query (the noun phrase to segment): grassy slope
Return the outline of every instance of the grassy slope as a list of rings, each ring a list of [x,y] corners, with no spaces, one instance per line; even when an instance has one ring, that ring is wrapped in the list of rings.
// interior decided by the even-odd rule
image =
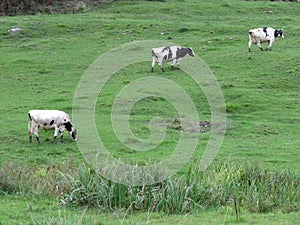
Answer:
[[[223,145],[216,160],[243,158],[275,170],[289,168],[300,172],[299,161],[299,97],[298,88],[300,71],[299,64],[300,32],[299,17],[300,4],[290,3],[251,2],[243,1],[213,1],[201,3],[191,0],[186,1],[119,3],[96,12],[72,15],[62,15],[6,17],[0,18],[0,43],[1,49],[0,68],[1,128],[0,135],[1,139],[0,148],[1,162],[35,163],[46,165],[52,163],[65,163],[72,159],[79,163],[82,159],[75,143],[69,141],[64,145],[53,145],[45,141],[45,137],[52,138],[52,132],[41,132],[43,143],[40,147],[35,144],[28,145],[27,136],[27,110],[34,108],[57,108],[71,113],[73,96],[77,83],[84,72],[93,61],[103,53],[123,43],[135,40],[166,40],[185,46],[191,46],[194,50],[210,67],[220,83],[225,97],[228,113],[227,118],[228,128]],[[285,40],[276,40],[272,52],[261,52],[255,45],[251,54],[247,53],[247,30],[259,26],[271,26],[284,29]],[[171,141],[166,141],[166,147],[142,154],[129,151],[120,144],[115,144],[115,138],[109,134],[106,143],[114,156],[128,158],[143,164],[150,160],[157,160],[157,156],[165,158],[175,144]],[[135,79],[135,71],[148,71],[151,62],[138,64],[134,69],[124,69],[107,87],[107,97],[98,101],[97,109],[104,114],[102,118],[109,118],[110,102],[115,89],[121,88],[122,83]],[[157,68],[154,76],[165,76],[188,86],[189,80],[179,71],[168,71],[163,74]],[[150,109],[147,116],[160,109],[164,102],[158,101],[155,108],[151,102],[136,108],[137,112],[143,112],[140,108]],[[203,98],[203,94],[195,93],[194,99],[205,119],[209,118],[205,104],[196,97]],[[7,35],[6,30],[13,26],[23,27],[24,31],[19,34]],[[199,158],[208,138],[206,133],[200,142],[200,146],[194,157]],[[136,127],[141,136],[146,136],[148,131],[143,127]],[[194,95],[192,84],[188,91]],[[145,119],[135,116],[136,121]],[[173,137],[177,133],[171,133],[169,139]],[[109,129],[109,123],[103,127]],[[271,9],[272,13],[263,12]]]
[[[291,3],[271,3],[259,2],[255,3],[226,1],[222,2],[201,3],[172,1],[172,3],[141,2],[136,4],[130,3],[120,3],[102,10],[88,14],[9,17],[1,17],[1,49],[2,53],[1,62],[1,101],[2,110],[1,123],[6,129],[1,131],[1,152],[3,161],[14,159],[24,162],[21,158],[27,158],[26,162],[41,162],[46,163],[65,160],[73,155],[81,157],[74,143],[63,146],[41,145],[43,146],[27,145],[26,128],[27,110],[34,108],[58,108],[71,113],[73,93],[80,78],[90,63],[107,50],[129,41],[150,39],[171,41],[181,45],[193,47],[195,52],[209,65],[223,88],[228,114],[228,128],[224,142],[218,158],[242,158],[263,164],[264,166],[281,169],[289,167],[299,172],[297,153],[299,131],[297,122],[299,109],[297,88],[299,81],[298,37],[299,26],[297,22],[299,5]],[[260,52],[255,45],[251,54],[247,54],[247,29],[262,25],[268,25],[284,28],[286,40],[276,40],[272,52]],[[121,73],[115,81],[120,86],[113,85],[111,92],[136,76],[130,69]],[[204,118],[209,112],[202,93],[191,93]],[[183,84],[190,82],[178,71],[162,75]],[[22,34],[8,35],[6,29],[13,26],[24,27]],[[148,71],[149,64],[138,65],[137,73]],[[108,108],[112,99],[99,99],[99,109],[108,102]],[[272,9],[272,13],[263,13],[267,9]],[[105,114],[109,115],[109,108],[105,109]],[[160,70],[153,75],[161,76]],[[188,91],[194,91],[192,86]],[[122,145],[116,147],[121,150]],[[113,138],[106,142],[112,142]],[[117,152],[111,152],[117,156]]]

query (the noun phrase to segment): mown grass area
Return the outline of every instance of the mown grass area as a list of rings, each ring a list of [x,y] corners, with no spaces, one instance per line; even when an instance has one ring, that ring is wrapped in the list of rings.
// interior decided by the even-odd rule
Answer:
[[[63,167],[69,164],[75,168],[83,163],[83,158],[76,144],[67,139],[64,145],[58,144],[54,145],[47,140],[52,138],[53,131],[40,131],[42,145],[28,144],[27,127],[27,111],[36,108],[44,109],[53,108],[63,110],[72,115],[72,105],[75,90],[80,79],[91,63],[104,53],[125,43],[142,40],[159,40],[193,48],[194,52],[207,64],[220,84],[225,98],[227,114],[227,129],[223,144],[215,160],[217,163],[225,161],[238,162],[242,159],[272,171],[293,170],[298,175],[300,171],[299,162],[299,79],[300,71],[299,54],[300,42],[298,38],[300,34],[299,15],[300,4],[287,2],[245,1],[219,1],[201,2],[189,0],[183,1],[170,0],[166,2],[123,1],[111,4],[96,11],[77,14],[0,17],[0,45],[1,49],[0,68],[1,127],[0,158],[2,168],[7,162],[22,167],[38,168],[42,171],[52,164]],[[113,134],[110,119],[112,101],[121,88],[138,78],[150,76],[164,77],[180,84],[189,94],[195,103],[201,121],[210,120],[210,110],[204,94],[191,79],[179,70],[170,70],[169,66],[165,65],[167,71],[163,73],[156,66],[155,73],[151,73],[151,57],[149,48],[149,62],[137,63],[118,72],[106,85],[96,103],[96,116],[97,128],[109,152],[114,156],[130,163],[144,165],[168,157],[172,151],[178,137],[178,130],[168,129],[167,139],[156,149],[142,153],[123,146]],[[142,101],[134,107],[131,116],[132,129],[137,136],[144,138],[150,135],[147,122],[155,115],[159,115],[170,124],[177,115],[173,107],[164,100],[159,98]],[[247,53],[248,31],[253,27],[270,26],[284,29],[285,39],[275,41],[272,52],[262,52],[254,45],[251,53]],[[197,161],[201,157],[210,136],[209,131],[200,134],[199,144],[192,158]],[[19,197],[27,200],[28,196],[5,195],[4,204],[13,204]],[[19,33],[7,34],[7,29],[18,26],[24,29]],[[228,223],[226,211],[219,214],[219,223]],[[263,224],[271,223],[269,216],[261,215],[258,220]],[[254,215],[243,212],[245,223],[251,223]],[[293,218],[300,218],[298,213],[291,215],[291,220],[287,219],[282,221],[293,225]],[[209,220],[210,211],[206,217],[200,213],[193,214],[192,218],[204,217]],[[162,218],[162,224],[167,222],[164,216],[153,212],[154,217]],[[181,221],[191,217],[173,216],[174,221]],[[51,197],[48,201],[53,206],[58,199]],[[22,218],[11,217],[9,221],[22,221]],[[48,208],[42,202],[37,208]],[[53,215],[46,213],[45,222]],[[81,219],[71,217],[70,221],[78,221]],[[287,218],[287,214],[279,214],[281,218]],[[32,213],[32,224],[37,215]],[[187,168],[184,168],[179,175],[183,175]],[[278,220],[278,214],[270,215]],[[65,216],[73,214],[67,210]],[[134,219],[126,217],[129,223]],[[97,223],[98,219],[92,219],[93,223]],[[57,224],[64,222],[56,220]]]
[[[0,208],[1,212],[5,212],[2,216],[1,220],[2,224],[105,224],[115,224],[157,224],[166,225],[170,224],[170,221],[180,224],[235,224],[235,214],[231,207],[224,207],[217,210],[200,211],[192,214],[188,214],[184,215],[174,214],[166,216],[162,213],[153,212],[133,213],[129,213],[125,210],[117,209],[113,212],[109,214],[84,208],[82,210],[66,208],[61,208],[51,201],[43,198],[35,199],[12,196],[8,196],[0,199],[1,204]],[[244,212],[241,221],[236,224],[298,224],[297,223],[300,216],[295,213],[288,213],[290,214],[279,212],[273,213],[259,214]],[[2,222],[5,221],[13,221],[15,222],[8,223]]]

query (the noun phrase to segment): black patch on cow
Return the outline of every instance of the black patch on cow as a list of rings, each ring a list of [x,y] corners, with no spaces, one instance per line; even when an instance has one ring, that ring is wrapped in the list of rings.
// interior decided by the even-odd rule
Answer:
[[[182,58],[188,54],[192,56],[192,49],[190,48],[177,48],[176,55],[176,57],[177,59]]]
[[[267,34],[267,27],[265,27],[264,26],[263,31],[266,35],[266,37],[270,35]]]
[[[44,123],[44,126],[48,125],[46,124],[48,123]]]
[[[77,139],[76,138],[76,130],[74,130],[71,134],[73,140]]]
[[[164,56],[164,58],[165,60],[172,59],[173,55],[172,57],[172,52],[170,46],[166,46],[164,49],[164,51],[168,51],[168,55]]]
[[[66,126],[67,131],[71,132],[72,130],[72,125],[70,121],[69,121],[65,123],[64,122],[65,128]]]
[[[275,38],[279,36],[281,36],[281,38],[283,34],[282,30],[275,30],[274,34]]]
[[[50,125],[50,126],[53,125],[54,121],[55,120],[51,120]]]
[[[32,118],[29,112],[28,114],[29,120],[32,121]]]

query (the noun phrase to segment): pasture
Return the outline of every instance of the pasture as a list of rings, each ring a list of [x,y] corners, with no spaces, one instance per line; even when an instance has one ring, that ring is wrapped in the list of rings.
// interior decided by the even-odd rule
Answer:
[[[9,17],[0,17],[0,41],[1,55],[0,62],[1,114],[0,149],[1,181],[5,180],[5,175],[20,171],[33,176],[33,181],[47,177],[48,168],[55,168],[64,173],[74,175],[84,163],[83,157],[76,143],[72,142],[65,132],[65,143],[52,144],[53,131],[40,131],[41,146],[34,141],[29,143],[27,129],[27,112],[32,109],[57,109],[65,111],[72,117],[74,94],[82,76],[93,62],[103,54],[124,44],[136,41],[154,40],[193,48],[194,52],[207,64],[221,87],[226,105],[226,131],[223,143],[214,162],[216,164],[225,162],[234,165],[245,161],[251,165],[274,172],[289,171],[298,175],[300,171],[299,161],[300,127],[299,123],[300,103],[299,93],[300,75],[300,60],[299,56],[300,44],[300,4],[287,2],[216,0],[200,2],[192,0],[169,0],[165,2],[145,1],[123,1],[99,6],[97,10],[73,14],[36,15]],[[120,208],[111,213],[101,213],[87,207],[80,208],[56,207],[64,193],[45,193],[37,185],[31,186],[27,183],[28,192],[24,191],[8,194],[1,189],[0,224],[72,224],[76,223],[93,224],[144,224],[148,223],[159,224],[177,223],[190,224],[201,220],[205,224],[230,223],[235,221],[234,206],[205,210],[197,210],[191,215],[166,215],[159,212],[147,212],[129,213]],[[194,102],[201,121],[210,121],[211,113],[205,94],[192,79],[180,70],[171,70],[169,65],[164,64],[165,74],[156,65],[155,72],[151,74],[151,49],[149,49],[149,61],[136,63],[121,69],[108,80],[98,97],[95,106],[95,118],[97,131],[109,153],[115,158],[130,164],[147,165],[169,157],[177,142],[180,133],[177,129],[167,129],[166,137],[158,147],[150,151],[139,151],[130,148],[119,141],[114,132],[111,122],[111,112],[114,99],[124,86],[140,78],[155,77],[162,77],[177,83],[185,90]],[[159,116],[172,128],[174,119],[179,116],[173,106],[164,99],[151,97],[137,103],[130,112],[130,123],[133,133],[140,138],[146,138],[150,135],[149,122],[153,116]],[[240,223],[277,224],[295,224],[299,217],[299,201],[290,214],[284,213],[290,210],[283,209],[267,214],[252,214],[251,210],[242,211]],[[248,53],[248,30],[252,28],[269,26],[283,30],[285,39],[276,39],[271,51],[261,52],[257,46],[252,45],[252,52]],[[200,160],[210,137],[210,130],[199,133],[199,142],[189,163]],[[23,31],[9,34],[7,30],[13,27],[21,27]],[[179,171],[175,177],[184,175],[188,169],[188,165]],[[189,55],[180,63],[182,64],[189,60]],[[43,187],[51,186],[51,179]],[[78,129],[78,140],[83,135]]]

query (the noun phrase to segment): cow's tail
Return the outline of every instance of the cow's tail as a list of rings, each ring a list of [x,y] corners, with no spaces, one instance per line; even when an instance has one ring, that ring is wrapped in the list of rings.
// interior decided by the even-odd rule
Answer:
[[[249,37],[253,37],[253,31],[251,30],[249,30]]]
[[[152,53],[151,51],[153,58],[154,56],[157,60],[158,58],[157,53],[156,55],[154,51],[152,48]]]
[[[31,123],[32,119],[30,113],[28,113],[28,133],[30,136],[31,132]]]

